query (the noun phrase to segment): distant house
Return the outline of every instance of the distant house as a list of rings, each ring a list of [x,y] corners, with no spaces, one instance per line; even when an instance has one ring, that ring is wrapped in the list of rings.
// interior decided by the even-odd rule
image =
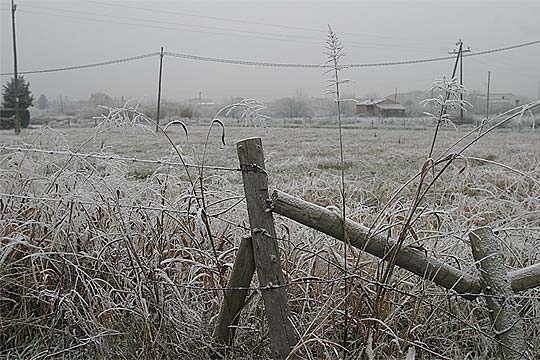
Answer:
[[[402,105],[397,102],[390,99],[371,99],[360,102],[356,106],[356,114],[359,115],[382,116],[385,117],[401,117],[405,116],[406,109]]]
[[[193,106],[211,106],[215,105],[215,104],[212,99],[202,98],[191,98],[186,100],[186,103]]]
[[[511,93],[491,93],[489,99],[490,104],[497,105],[515,106],[519,106],[520,104],[520,97]],[[486,99],[486,95],[484,94],[478,94],[477,96],[481,99]]]

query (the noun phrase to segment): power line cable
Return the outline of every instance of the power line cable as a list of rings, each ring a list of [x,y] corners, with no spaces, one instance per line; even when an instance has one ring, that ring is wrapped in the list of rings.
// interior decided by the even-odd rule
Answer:
[[[134,61],[151,57],[157,56],[161,53],[157,52],[156,52],[135,56],[124,58],[107,61],[95,63],[80,65],[47,69],[28,71],[21,71],[17,73],[22,74],[27,74],[48,73],[64,71],[84,69],[89,68],[102,66],[121,63]],[[3,76],[8,75],[12,75],[11,71],[6,73],[0,73]]]
[[[268,67],[293,68],[326,68],[330,67],[329,65],[317,64],[304,64],[282,63],[265,62],[255,61],[239,60],[220,58],[209,57],[171,52],[165,52],[165,54],[170,56],[194,60],[211,62],[232,64],[253,66]],[[443,56],[443,57],[398,61],[369,63],[342,65],[346,68],[371,67],[376,67],[402,65],[435,62],[455,59],[455,56]],[[540,44],[540,40],[519,44],[501,48],[472,53],[464,54],[463,57],[479,56],[489,54]]]
[[[87,1],[91,3],[112,7],[119,7],[123,9],[133,9],[155,13],[159,13],[179,15],[187,17],[191,17],[222,21],[227,22],[250,24],[292,30],[297,30],[320,33],[326,35],[328,31],[315,28],[311,28],[289,25],[276,24],[252,20],[243,19],[235,18],[237,19],[213,16],[188,13],[171,10],[160,10],[153,8],[149,8],[137,6],[132,6],[124,4],[118,4],[101,1],[89,0]],[[389,39],[402,41],[419,42],[424,42],[423,40],[417,39],[408,39],[391,36],[377,35],[361,33],[345,32],[339,32],[343,35],[362,36],[378,39]]]
[[[258,61],[240,60],[202,56],[172,52],[164,52],[164,55],[169,56],[199,61],[252,66],[284,68],[328,68],[328,65],[320,64],[282,63],[264,62]],[[50,69],[20,72],[20,74],[26,74],[45,73],[88,68],[142,59],[159,55],[161,52],[154,52],[148,54],[91,64],[58,68]],[[379,67],[414,64],[443,61],[448,60],[455,59],[455,56],[443,56],[443,57],[409,60],[388,62],[368,63],[343,65],[349,68],[370,67]],[[499,52],[512,50],[529,46],[540,44],[540,40],[494,49],[473,53],[463,54],[464,57],[480,56]],[[9,75],[12,73],[1,73],[0,75]]]
[[[298,35],[272,33],[256,31],[241,30],[211,26],[188,24],[167,21],[146,19],[87,12],[76,11],[38,6],[31,7],[41,9],[39,12],[25,9],[21,9],[22,12],[32,14],[60,17],[70,19],[75,19],[103,23],[108,23],[140,27],[168,30],[173,30],[194,33],[198,33],[223,36],[228,36],[243,37],[264,40],[271,40],[284,42],[308,44],[313,45],[320,45],[322,40],[318,38]],[[398,49],[408,51],[424,51],[430,49],[425,47],[424,48],[407,46],[378,44],[349,41],[349,47],[358,48],[368,48],[384,50],[391,50]],[[103,19],[102,16],[110,18],[124,20],[141,21],[147,23],[133,23]],[[87,15],[92,16],[98,16],[99,18],[94,17],[90,18],[77,16],[70,16],[57,13],[59,12]],[[154,25],[157,22],[164,24],[179,25],[189,27],[174,27]],[[220,32],[211,31],[193,30],[192,27],[213,30],[217,30]],[[274,38],[263,37],[259,35],[273,36]],[[313,41],[298,40],[300,38]],[[151,21],[153,24],[146,24]],[[47,10],[55,12],[46,12]]]
[[[133,26],[139,28],[143,27],[157,29],[182,31],[192,33],[207,34],[223,36],[229,36],[233,35],[237,37],[241,37],[262,40],[269,40],[292,43],[300,43],[312,45],[317,45],[321,42],[312,42],[290,39],[265,37],[246,34],[231,34],[220,32],[198,30],[194,30],[190,28],[172,27],[147,24],[123,22],[96,18],[87,18],[75,16],[70,16],[54,13],[45,13],[42,11],[38,12],[24,9],[21,12],[39,15],[45,15],[77,20],[83,20],[92,22],[117,24]]]
[[[534,41],[528,42],[510,46],[506,47],[489,50],[484,51],[465,54],[464,53],[463,57],[468,57],[482,55],[494,53],[504,51],[525,47],[533,45],[540,44],[540,40],[536,40]],[[455,57],[451,57],[449,58],[453,58]]]
[[[167,21],[145,18],[131,17],[111,15],[105,13],[85,12],[62,9],[48,7],[38,6],[32,6],[32,10],[34,8],[58,12],[58,11],[67,13],[76,14],[105,17],[116,19],[125,20],[146,22],[146,23],[150,22],[155,23],[157,20],[161,24],[165,24],[185,26],[206,29],[224,31],[253,34],[262,35],[266,35],[284,37],[290,37],[290,35],[264,32],[258,31],[250,31],[219,27],[181,23],[171,21]],[[312,37],[306,36],[294,36],[311,40],[319,41],[320,39]],[[57,14],[61,17],[63,15]]]
[[[281,63],[264,62],[243,60],[239,60],[220,58],[209,57],[187,54],[178,53],[172,52],[164,52],[164,54],[169,56],[193,60],[219,63],[254,66],[269,67],[294,68],[327,68],[327,65],[317,64]]]

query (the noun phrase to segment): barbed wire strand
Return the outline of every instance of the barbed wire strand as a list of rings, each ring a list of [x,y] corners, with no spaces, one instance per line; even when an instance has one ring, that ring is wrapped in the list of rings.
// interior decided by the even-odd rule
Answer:
[[[69,151],[51,150],[28,148],[5,146],[1,146],[0,151],[24,152],[42,154],[48,155],[67,156],[86,158],[93,158],[103,160],[112,160],[129,162],[171,166],[185,166],[180,162],[165,160],[159,160],[143,159],[132,157],[126,157],[115,155],[103,155],[92,153],[81,153]],[[229,171],[238,172],[242,170],[238,168],[207,165],[185,164],[186,167],[199,169],[202,168],[210,170],[223,171]]]
[[[158,281],[151,279],[151,281],[171,286],[188,289],[202,291],[225,291],[229,290],[234,291],[242,290],[263,291],[267,291],[279,288],[285,288],[293,285],[319,283],[330,284],[337,282],[341,282],[346,278],[356,278],[367,282],[368,283],[383,286],[390,291],[396,291],[427,303],[425,292],[422,296],[412,294],[402,289],[398,289],[387,284],[381,283],[352,274],[348,274],[341,277],[330,279],[324,279],[313,277],[294,279],[283,284],[274,284],[270,283],[265,286],[253,287],[206,287],[189,284],[177,284]],[[505,347],[499,340],[484,332],[477,326],[475,326],[467,321],[439,306],[435,305],[437,309],[441,310],[472,329],[500,344]],[[437,295],[449,297],[460,295],[454,291],[449,291],[446,295],[445,292]],[[476,296],[490,296],[502,300],[507,300],[503,297],[497,296],[480,293],[481,294],[472,294]],[[540,299],[540,297],[527,296],[526,299]],[[521,296],[517,295],[514,297],[518,298]]]
[[[170,208],[171,207],[159,206],[137,205],[122,204],[118,202],[95,202],[82,199],[83,200],[75,200],[82,205],[89,205],[98,207],[105,206],[113,208],[116,207],[138,210],[143,210],[158,211],[171,214],[194,215],[192,212]],[[68,203],[72,201],[76,198],[84,198],[84,195],[72,194],[56,194],[61,197],[56,198],[26,195],[7,193],[0,193],[0,197],[14,198],[18,199],[51,202],[63,202]],[[223,210],[219,210],[216,214],[207,214],[206,216],[219,219],[219,216],[231,210],[239,204],[244,201],[245,197],[241,196],[239,197],[233,197],[220,201],[222,202],[240,199],[232,205]],[[217,202],[207,205],[209,207],[217,203]]]
[[[86,205],[101,206],[125,208],[139,210],[147,210],[168,212],[170,213],[185,214],[189,213],[187,211],[183,210],[174,209],[166,207],[157,207],[141,205],[134,205],[122,204],[115,202],[98,202],[88,201],[83,199],[81,200],[76,200],[79,204]],[[63,197],[56,198],[25,195],[6,193],[0,193],[0,197],[5,197],[26,200],[32,200],[50,202],[63,202],[68,203],[72,201],[76,198],[83,198],[83,195],[71,194],[68,195],[64,194],[59,194]]]

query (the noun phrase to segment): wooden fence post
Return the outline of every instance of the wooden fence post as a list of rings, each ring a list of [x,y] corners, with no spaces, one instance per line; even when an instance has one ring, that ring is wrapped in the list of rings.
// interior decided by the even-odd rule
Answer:
[[[238,324],[240,312],[245,303],[245,299],[248,293],[247,289],[251,283],[255,269],[253,254],[252,240],[250,236],[242,239],[237,252],[230,279],[227,286],[230,289],[225,290],[223,302],[217,320],[213,335],[214,339],[221,343],[228,345],[232,345],[235,333],[235,327],[230,327]]]
[[[504,267],[504,259],[503,250],[499,241],[488,226],[473,230],[469,235],[473,256],[476,262],[480,277],[480,283],[483,291],[495,333],[500,345],[499,349],[504,359],[522,359],[526,351],[522,321],[519,315],[518,308],[507,272]]]
[[[264,288],[262,292],[269,329],[272,357],[276,359],[285,359],[297,341],[297,338],[290,320],[290,314],[287,302],[287,291],[284,280],[272,213],[269,209],[268,181],[264,161],[262,142],[260,138],[250,138],[237,142],[237,149],[242,175],[252,237],[254,259],[260,286]]]

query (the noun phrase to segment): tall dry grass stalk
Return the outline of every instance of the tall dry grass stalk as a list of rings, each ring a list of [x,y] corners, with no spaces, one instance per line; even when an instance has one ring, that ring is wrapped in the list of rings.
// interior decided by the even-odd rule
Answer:
[[[332,29],[328,24],[328,33],[326,43],[326,50],[325,54],[327,57],[326,65],[330,65],[331,68],[324,75],[331,74],[331,76],[328,80],[327,91],[326,93],[332,95],[336,104],[336,109],[338,122],[339,138],[340,170],[340,174],[341,186],[340,190],[341,198],[341,213],[343,221],[343,229],[345,241],[344,252],[344,292],[343,299],[344,314],[343,337],[343,358],[347,358],[348,344],[349,322],[348,308],[350,291],[349,287],[347,274],[348,270],[348,248],[351,247],[348,238],[345,222],[346,214],[346,199],[345,176],[345,167],[343,135],[341,116],[341,99],[340,86],[350,81],[339,78],[341,71],[347,67],[341,65],[341,60],[345,55],[343,45],[336,33]]]

